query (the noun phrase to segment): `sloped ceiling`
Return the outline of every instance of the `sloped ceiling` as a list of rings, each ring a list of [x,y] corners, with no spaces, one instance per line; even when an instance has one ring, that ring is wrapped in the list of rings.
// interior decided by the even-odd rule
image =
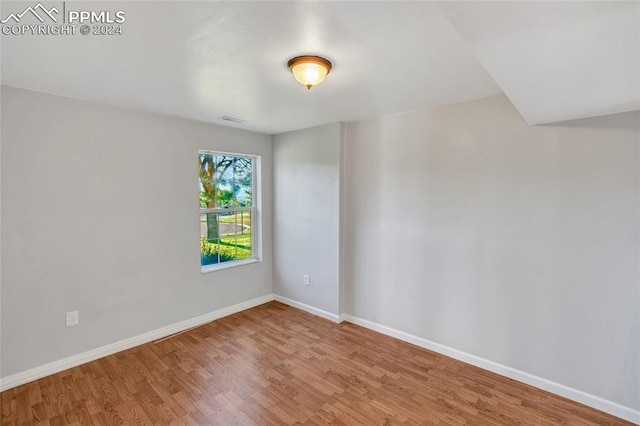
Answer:
[[[498,2],[477,2],[449,2],[440,4],[441,10],[469,45],[477,57],[529,124],[540,124],[640,109],[640,2],[591,2],[587,1],[567,2],[520,2],[516,1]]]
[[[336,121],[358,120],[505,93],[530,125],[640,109],[640,2],[487,2],[214,2],[190,1],[132,2],[71,2],[66,6],[81,10],[125,10],[127,19],[121,36],[29,36],[1,35],[1,84],[274,134]],[[335,66],[325,83],[309,91],[295,81],[286,68],[287,59],[300,54],[319,54],[328,57]],[[0,17],[22,10],[32,2],[1,2]],[[240,125],[219,120],[224,115],[248,121]]]
[[[67,9],[126,11],[122,36],[2,36],[2,84],[24,88],[270,133],[277,133],[331,122],[363,119],[496,94],[501,91],[434,3],[411,2],[85,2],[67,2]],[[323,54],[336,65],[325,82],[309,91],[295,81],[285,65],[289,59],[300,54]],[[25,2],[1,2],[1,16],[25,9]],[[241,126],[219,120],[222,115],[247,120]]]

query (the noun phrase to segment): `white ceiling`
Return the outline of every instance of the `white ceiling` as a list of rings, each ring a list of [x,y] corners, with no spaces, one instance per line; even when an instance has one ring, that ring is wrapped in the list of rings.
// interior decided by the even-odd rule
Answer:
[[[467,100],[499,93],[499,89],[434,3],[421,2],[399,3],[325,2],[67,2],[68,7],[91,10],[126,10],[123,36],[2,36],[2,84],[227,125],[218,118],[224,115],[248,120],[240,127],[267,133],[275,133],[338,121],[349,121]],[[286,67],[287,59],[300,54],[321,54],[330,59],[335,67],[323,84],[309,91],[294,80]],[[2,2],[2,16],[24,9],[26,3]]]
[[[469,44],[478,58],[529,124],[539,124],[640,109],[640,2],[626,2],[608,1],[599,2],[579,1],[575,2],[510,1],[506,2],[452,2],[441,5],[441,9],[456,29]]]
[[[126,11],[123,36],[1,36],[1,80],[2,84],[274,134],[335,121],[351,121],[473,99],[505,92],[528,122],[535,124],[640,108],[638,3],[482,2],[436,4],[423,2],[82,2],[66,2],[73,9]],[[323,84],[308,91],[295,81],[286,68],[287,59],[300,54],[320,54],[332,60],[334,69]],[[0,17],[20,11],[31,2],[4,2],[0,2]],[[225,115],[248,121],[238,126],[218,119]]]

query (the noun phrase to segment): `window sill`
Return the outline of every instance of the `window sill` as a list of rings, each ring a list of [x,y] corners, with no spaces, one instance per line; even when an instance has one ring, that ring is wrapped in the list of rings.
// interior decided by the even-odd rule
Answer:
[[[230,269],[233,268],[247,265],[260,262],[260,260],[256,258],[250,258],[252,259],[247,259],[235,261],[221,263],[214,265],[209,265],[201,268],[201,274],[205,274],[226,269]]]

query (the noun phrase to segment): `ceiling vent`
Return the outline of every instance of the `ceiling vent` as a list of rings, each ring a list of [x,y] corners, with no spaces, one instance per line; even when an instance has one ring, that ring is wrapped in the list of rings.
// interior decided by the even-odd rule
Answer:
[[[228,116],[222,116],[218,119],[235,123],[241,124],[246,122],[246,120],[241,119]]]

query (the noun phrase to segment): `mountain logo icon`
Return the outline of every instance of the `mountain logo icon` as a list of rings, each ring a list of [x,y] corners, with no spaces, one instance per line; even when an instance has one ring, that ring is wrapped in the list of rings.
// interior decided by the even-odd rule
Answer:
[[[19,23],[26,15],[30,14],[36,17],[40,22],[40,23],[44,23],[47,16],[50,19],[55,23],[59,22],[53,13],[58,14],[59,12],[57,8],[53,7],[51,9],[47,9],[42,3],[39,3],[35,6],[29,6],[22,12],[17,14],[13,13],[9,14],[6,18],[0,21],[0,23],[5,24],[12,20],[16,23]]]

